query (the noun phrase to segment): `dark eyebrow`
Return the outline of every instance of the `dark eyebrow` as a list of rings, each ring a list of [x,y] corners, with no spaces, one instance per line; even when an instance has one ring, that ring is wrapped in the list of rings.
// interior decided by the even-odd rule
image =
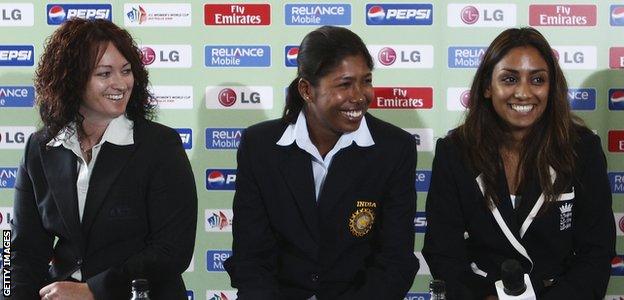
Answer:
[[[96,68],[100,68],[103,67],[108,68],[112,68],[112,66],[110,65],[97,65]],[[131,64],[128,62],[126,63],[121,67],[124,68],[129,65]]]
[[[548,74],[548,70],[546,69],[535,69],[528,72],[531,74],[533,74],[541,72],[547,72]],[[519,71],[514,69],[506,68],[502,68],[501,70],[512,73],[517,74],[519,73]]]

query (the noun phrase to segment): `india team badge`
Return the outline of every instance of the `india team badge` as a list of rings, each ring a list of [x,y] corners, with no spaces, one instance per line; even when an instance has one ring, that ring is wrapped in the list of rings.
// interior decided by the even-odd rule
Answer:
[[[349,225],[350,231],[352,235],[357,237],[361,237],[369,233],[374,223],[375,219],[375,214],[374,210],[377,206],[376,202],[364,201],[356,201],[356,205],[357,209],[351,214],[349,221]]]

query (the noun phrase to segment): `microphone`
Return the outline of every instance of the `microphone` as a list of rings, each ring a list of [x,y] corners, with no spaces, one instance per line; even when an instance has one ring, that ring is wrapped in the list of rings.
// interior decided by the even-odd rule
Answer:
[[[495,284],[499,300],[535,300],[536,298],[529,276],[525,274],[519,262],[513,259],[506,259],[501,266],[501,280],[497,281]]]

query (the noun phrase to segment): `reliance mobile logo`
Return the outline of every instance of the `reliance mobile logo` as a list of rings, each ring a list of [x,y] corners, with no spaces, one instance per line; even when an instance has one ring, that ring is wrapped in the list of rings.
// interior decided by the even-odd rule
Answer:
[[[621,153],[624,152],[624,130],[610,130],[608,133],[608,148],[609,152],[617,152]]]
[[[30,45],[0,45],[0,67],[11,66],[34,66],[34,46]]]
[[[416,233],[424,233],[426,232],[427,224],[426,216],[425,212],[420,212],[416,211],[416,215],[414,218],[414,228]]]
[[[29,126],[4,126],[0,128],[0,149],[23,149],[28,138],[35,131],[35,127]]]
[[[206,148],[214,150],[227,149],[236,149],[239,147],[240,141],[244,128],[206,128],[205,135],[206,133]]]
[[[624,276],[624,255],[617,255],[612,259],[611,264],[611,275],[614,276]]]
[[[369,108],[382,109],[431,109],[433,106],[433,88],[429,87],[376,87],[374,90],[374,98]]]
[[[34,7],[32,3],[0,3],[0,27],[9,26],[34,26]]]
[[[273,105],[273,88],[269,86],[253,86],[235,87],[209,86],[206,89],[206,93],[205,97],[206,101],[206,107],[209,109],[272,109]]]
[[[17,174],[17,168],[14,168],[0,167],[0,189],[5,188],[14,188],[15,183]]]
[[[232,250],[209,250],[206,252],[206,256],[207,272],[224,272],[225,270],[223,264],[232,254]]]
[[[175,130],[177,131],[180,137],[183,147],[187,150],[192,148],[193,142],[192,133],[192,129],[190,128],[176,128]]]
[[[205,67],[271,67],[271,49],[269,45],[253,46],[219,45],[205,45]]]
[[[33,86],[0,86],[0,107],[33,107],[35,96],[35,90]]]
[[[351,4],[285,4],[285,25],[331,25],[346,26],[351,25]]]
[[[367,47],[372,57],[380,64],[376,64],[377,67],[381,69],[394,68],[433,68],[434,54],[432,45],[386,45],[382,46],[378,45],[371,45]]]
[[[416,142],[417,150],[419,152],[433,152],[433,128],[402,128],[406,131],[411,134],[414,138]]]
[[[609,50],[609,65],[611,69],[623,69],[624,67],[624,47],[611,47]]]
[[[433,25],[433,4],[366,4],[366,25]]]
[[[290,46],[285,46],[285,52],[284,50],[285,56],[285,66],[288,67],[296,67],[298,66],[297,59],[299,50],[299,46],[293,45],[288,45]]]
[[[206,169],[206,190],[235,190],[236,173],[236,169]]]
[[[271,24],[271,9],[269,4],[204,4],[204,25],[234,25],[257,26],[265,26]]]
[[[624,110],[624,88],[618,88],[614,89],[610,89],[609,92],[609,110]]]
[[[59,25],[68,20],[73,18],[90,19],[105,19],[112,22],[112,6],[109,4],[47,4],[47,25]]]
[[[205,209],[205,230],[208,232],[232,232],[232,227],[233,213],[232,209]]]
[[[579,27],[588,26],[596,26],[597,14],[596,5],[529,5],[529,24],[532,26],[564,26],[568,27],[575,26]]]
[[[415,187],[417,192],[428,192],[430,184],[431,177],[431,173],[433,173],[429,170],[417,170],[416,173]]]
[[[447,9],[447,25],[450,27],[512,27],[516,26],[516,4],[456,4],[448,4]]]
[[[610,25],[613,26],[624,26],[624,5],[611,5],[610,8]]]
[[[448,68],[476,68],[478,67],[487,48],[487,47],[478,46],[476,47],[448,47]]]
[[[570,88],[568,90],[567,97],[572,109],[575,110],[596,110],[596,90],[593,88]]]
[[[612,193],[616,194],[617,193],[621,194],[624,193],[624,172],[609,172],[608,175],[610,182],[611,187],[612,189]]]

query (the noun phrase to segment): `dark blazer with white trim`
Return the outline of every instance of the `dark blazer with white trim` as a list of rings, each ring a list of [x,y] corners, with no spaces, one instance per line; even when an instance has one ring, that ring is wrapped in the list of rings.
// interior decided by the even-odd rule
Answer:
[[[313,295],[320,299],[402,299],[411,286],[419,265],[414,253],[414,219],[416,204],[415,179],[416,147],[414,138],[406,132],[367,114],[366,121],[375,144],[369,147],[360,147],[354,144],[341,150],[334,157],[316,205],[311,156],[294,143],[287,147],[276,145],[288,124],[276,119],[249,127],[242,136],[237,156],[238,163],[233,224],[233,255],[224,263],[234,287],[238,288],[238,300],[306,299]],[[357,200],[376,204],[373,228],[361,238],[350,233],[349,219],[357,209]]]
[[[574,146],[578,155],[577,168],[572,186],[544,211],[545,206],[535,215],[540,206],[541,189],[536,178],[531,178],[521,191],[522,199],[516,210],[512,207],[505,176],[501,169],[496,191],[501,201],[496,207],[500,216],[498,223],[492,210],[487,208],[478,181],[479,174],[470,169],[463,160],[462,149],[448,137],[438,140],[432,171],[432,177],[426,205],[428,226],[422,251],[434,277],[447,281],[447,299],[482,299],[487,295],[495,295],[494,282],[500,279],[500,267],[503,261],[510,258],[518,260],[529,274],[539,299],[603,299],[610,274],[610,261],[615,253],[615,231],[612,207],[612,198],[607,175],[606,162],[599,137],[586,130],[580,130],[580,140]],[[554,279],[553,286],[545,287],[544,280]]]
[[[186,299],[186,290],[180,274],[187,268],[193,252],[197,217],[197,200],[194,177],[178,134],[172,129],[150,121],[138,120],[134,123],[134,145],[119,146],[105,142],[100,151],[90,179],[82,223],[79,220],[76,187],[77,172],[75,154],[66,148],[41,146],[42,136],[40,131],[29,138],[22,163],[19,168],[15,189],[14,212],[12,222],[12,299],[39,299],[38,290],[51,282],[67,280],[78,268],[97,299],[128,299],[130,295],[130,280],[138,278],[149,279],[151,299]]]

